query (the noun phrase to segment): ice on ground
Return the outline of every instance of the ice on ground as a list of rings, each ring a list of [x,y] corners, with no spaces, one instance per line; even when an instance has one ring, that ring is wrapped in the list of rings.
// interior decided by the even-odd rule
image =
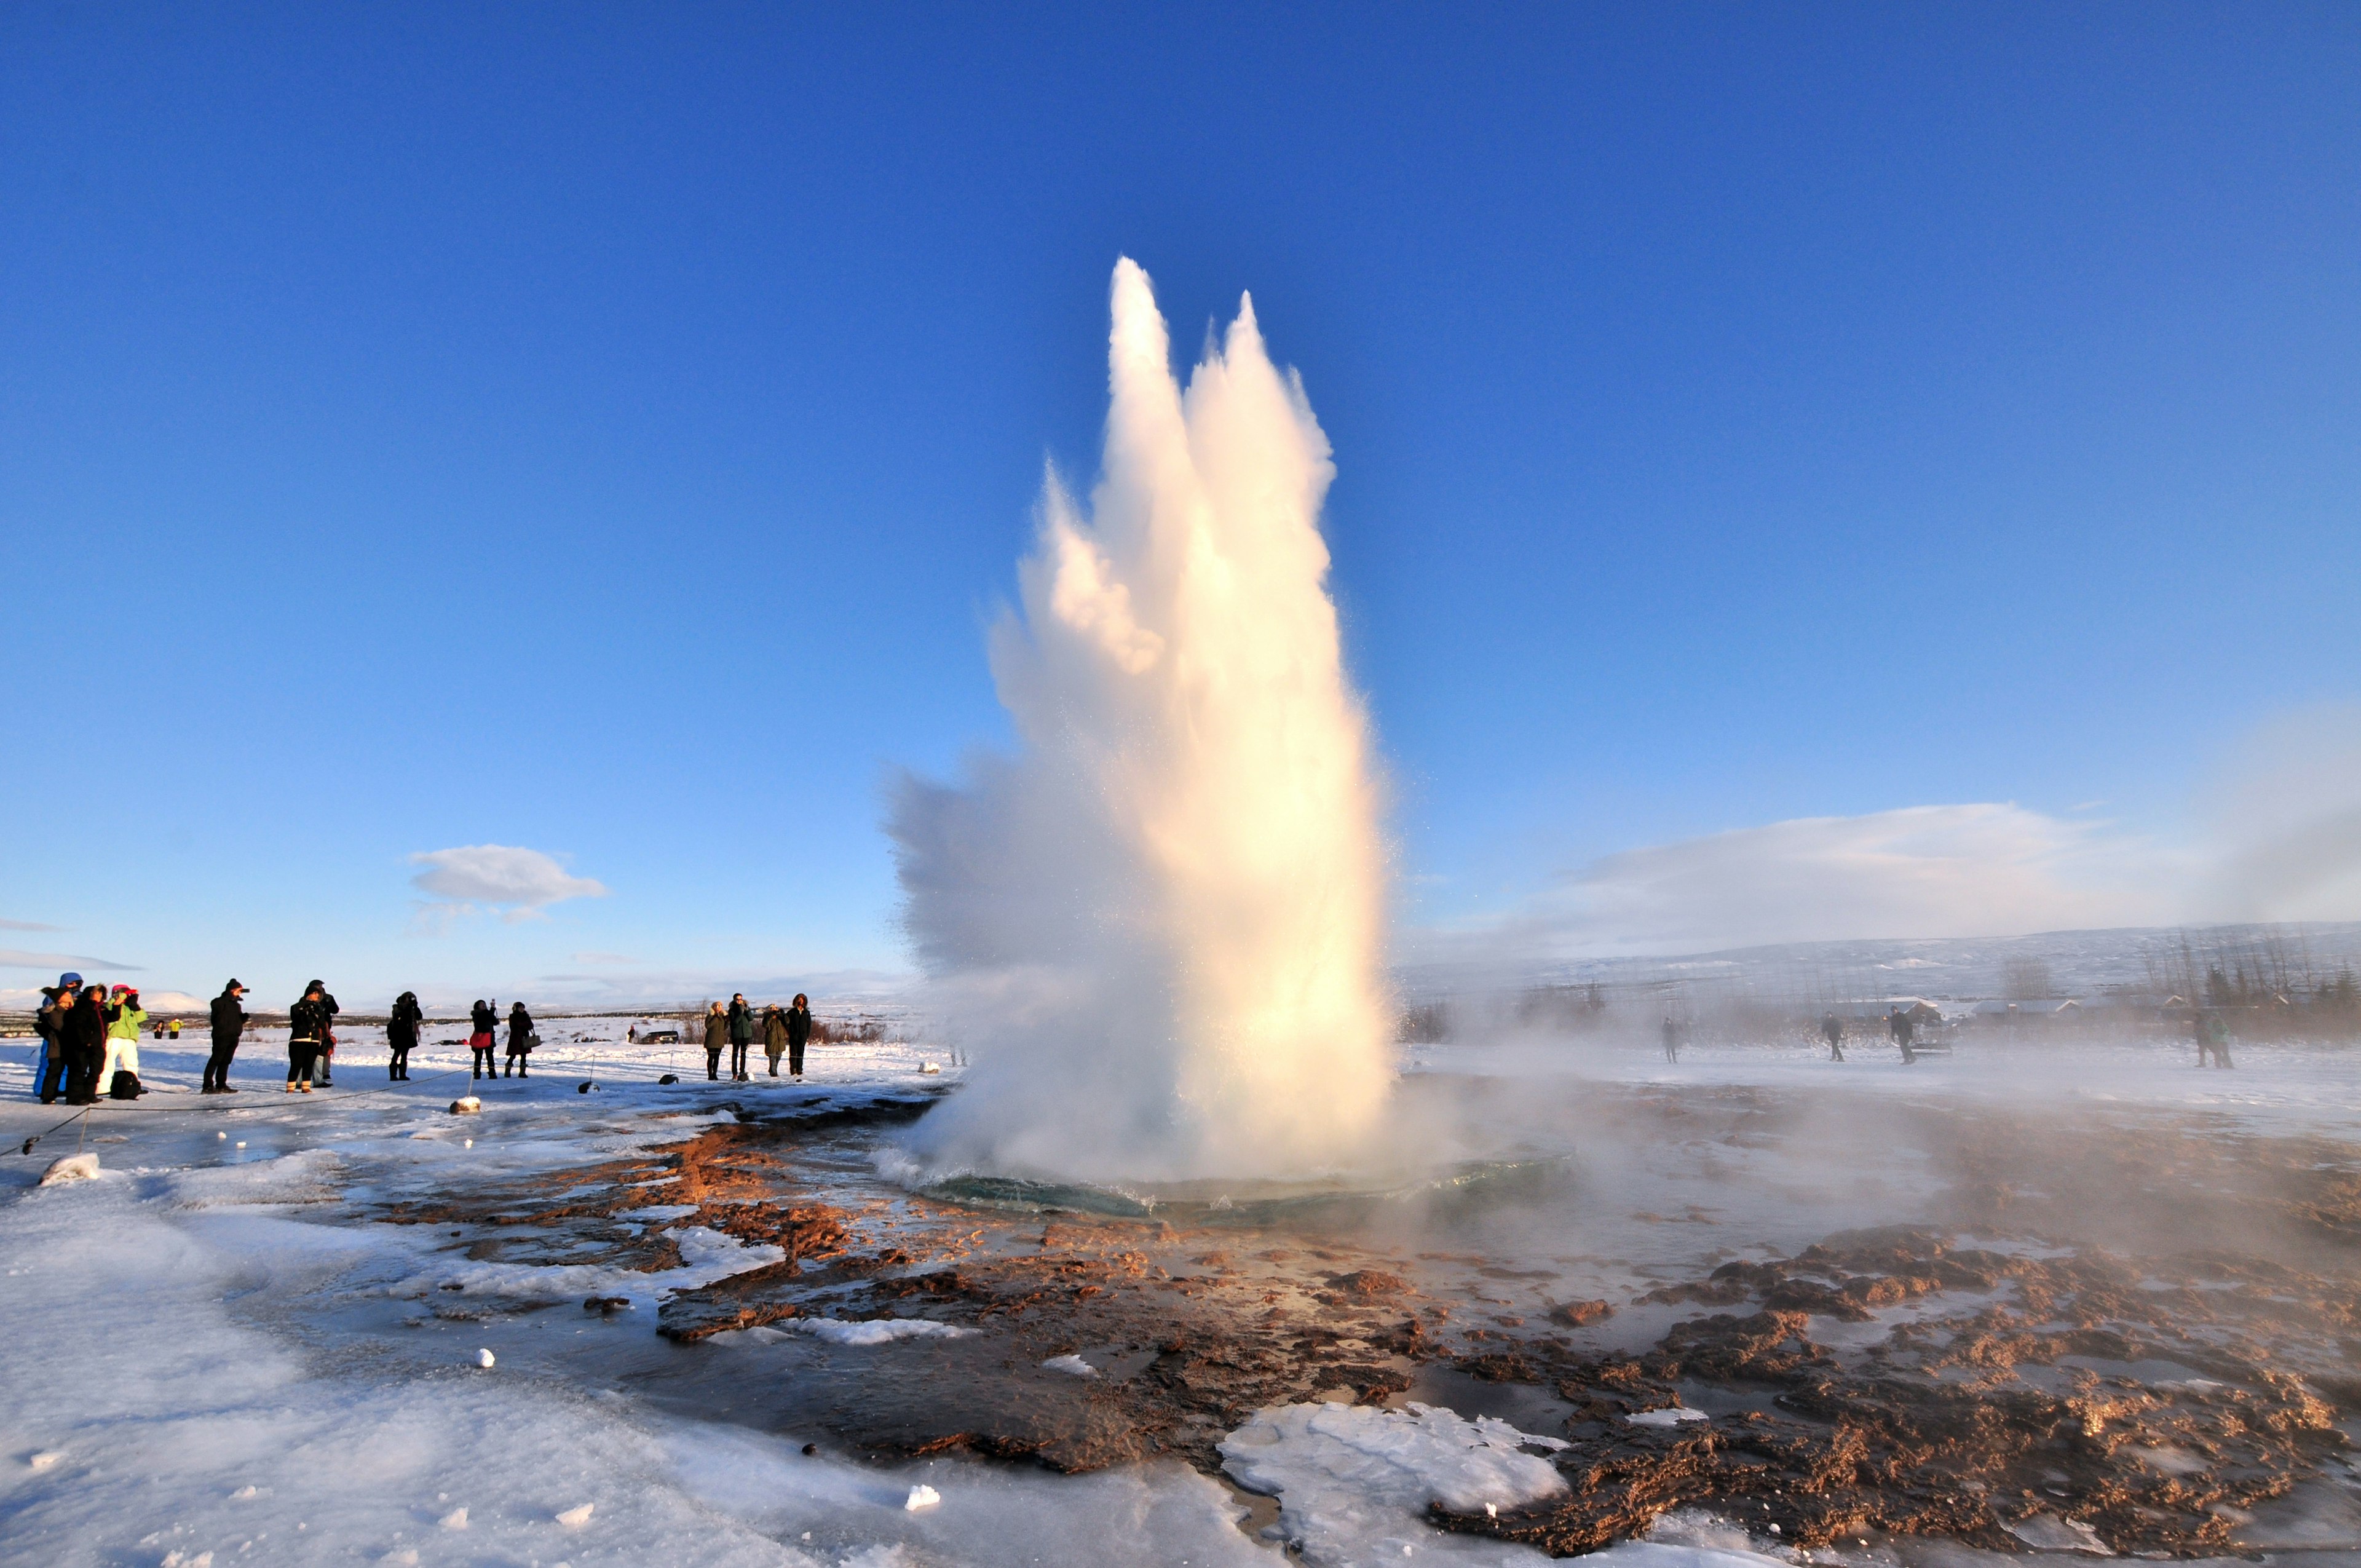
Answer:
[[[814,1317],[788,1320],[787,1328],[837,1345],[873,1346],[909,1338],[932,1337],[953,1339],[972,1336],[977,1331],[926,1319],[878,1319],[852,1321]]]
[[[2091,1526],[2079,1521],[2047,1514],[2037,1514],[2007,1524],[2007,1530],[2028,1546],[2043,1551],[2071,1551],[2101,1555],[2114,1555]]]
[[[1296,1404],[1261,1409],[1220,1445],[1225,1470],[1246,1488],[1280,1498],[1280,1530],[1315,1563],[1398,1560],[1411,1545],[1464,1561],[1537,1564],[1548,1560],[1537,1551],[1437,1530],[1422,1522],[1430,1502],[1460,1513],[1516,1507],[1563,1493],[1567,1484],[1542,1453],[1567,1446],[1561,1440],[1525,1433],[1495,1418],[1466,1419],[1450,1410],[1412,1402],[1398,1411],[1362,1405]]]
[[[1686,1406],[1626,1414],[1624,1420],[1629,1423],[1643,1427],[1668,1428],[1687,1422],[1703,1421],[1710,1419],[1708,1412]]]
[[[1099,1370],[1077,1354],[1069,1354],[1049,1358],[1040,1364],[1043,1368],[1082,1377],[1096,1377],[1100,1376]]]
[[[912,1486],[907,1493],[904,1507],[906,1512],[916,1512],[939,1506],[941,1500],[940,1494],[931,1486],[920,1484]]]

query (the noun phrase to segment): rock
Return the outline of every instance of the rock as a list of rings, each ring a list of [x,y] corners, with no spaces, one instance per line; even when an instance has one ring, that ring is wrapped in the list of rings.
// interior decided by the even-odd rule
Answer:
[[[1614,1310],[1604,1299],[1565,1303],[1556,1308],[1551,1315],[1557,1321],[1573,1327],[1585,1327],[1610,1317]]]
[[[478,1354],[478,1364],[480,1368],[490,1369],[496,1365],[496,1359],[493,1353],[487,1348],[480,1348]]]

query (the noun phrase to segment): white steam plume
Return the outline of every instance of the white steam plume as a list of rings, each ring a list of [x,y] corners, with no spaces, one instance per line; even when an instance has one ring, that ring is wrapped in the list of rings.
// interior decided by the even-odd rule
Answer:
[[[1022,609],[994,628],[991,667],[1023,743],[1018,756],[975,759],[963,788],[905,780],[890,813],[910,931],[945,1025],[975,1058],[970,1085],[917,1128],[912,1147],[927,1168],[1116,1179],[1305,1173],[1350,1158],[1379,1116],[1390,1078],[1391,1006],[1382,977],[1386,867],[1366,715],[1345,679],[1318,515],[1334,465],[1298,380],[1268,360],[1249,302],[1182,392],[1147,275],[1127,258],[1115,269],[1104,471],[1085,518],[1051,474],[1036,552],[1020,568]]]

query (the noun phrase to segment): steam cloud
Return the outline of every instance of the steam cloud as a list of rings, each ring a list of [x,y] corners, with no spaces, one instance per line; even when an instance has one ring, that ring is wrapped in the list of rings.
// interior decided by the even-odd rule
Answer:
[[[945,1025],[976,1059],[968,1087],[916,1129],[912,1148],[935,1173],[983,1170],[1099,1179],[1301,1173],[1348,1158],[1384,1108],[1392,1011],[1381,973],[1386,872],[1366,715],[1345,680],[1318,513],[1334,469],[1298,378],[1273,367],[1246,299],[1223,344],[1179,387],[1148,276],[1127,258],[1115,269],[1104,469],[1085,518],[1051,473],[1036,551],[1020,567],[1021,612],[1005,615],[991,634],[991,668],[1023,744],[1018,756],[973,759],[961,788],[905,779],[889,813],[910,933]]]

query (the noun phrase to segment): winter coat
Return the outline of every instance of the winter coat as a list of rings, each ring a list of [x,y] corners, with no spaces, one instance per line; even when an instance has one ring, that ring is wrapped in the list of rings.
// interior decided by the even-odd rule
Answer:
[[[719,1051],[727,1041],[727,1020],[721,1013],[715,1011],[705,1015],[704,1042],[708,1050]]]
[[[508,1048],[511,1055],[527,1051],[533,1025],[533,1018],[521,1003],[514,1005],[508,1020],[509,1035]]]
[[[320,1043],[327,1034],[331,1013],[322,1000],[307,997],[293,1004],[290,1010],[291,1044],[302,1042]]]
[[[107,1029],[107,1038],[136,1040],[141,1038],[142,1029],[149,1014],[135,1004],[127,1003],[109,1010],[110,1020]]]
[[[67,1060],[71,1060],[79,1054],[84,1054],[94,1063],[103,1055],[106,1022],[104,1009],[93,992],[86,992],[82,999],[69,1012],[63,1022],[61,1036]]]
[[[788,1039],[791,1046],[799,1049],[808,1042],[812,1027],[812,1018],[808,1008],[790,1008],[785,1015]]]
[[[489,1006],[479,1002],[471,1008],[472,1033],[477,1036],[490,1036],[497,1026],[497,1016]]]
[[[214,1042],[216,1047],[233,1047],[238,1043],[247,1016],[240,1003],[234,997],[225,993],[214,999],[211,1005],[210,1019]]]
[[[743,1003],[734,1002],[730,1005],[728,1015],[729,1036],[733,1045],[744,1045],[750,1043],[753,1035],[753,1015],[751,1009]]]
[[[765,1009],[763,1018],[766,1056],[776,1057],[787,1050],[788,1034],[783,1012],[775,1007]]]
[[[390,1014],[387,1026],[389,1044],[395,1049],[413,1048],[417,1042],[418,1028],[423,1017],[422,1010],[413,996],[404,992],[403,997],[398,998]]]
[[[36,1031],[42,1043],[38,1061],[63,1060],[62,1031],[66,1015],[70,1009],[59,1006],[55,997],[46,997],[36,1016]]]

